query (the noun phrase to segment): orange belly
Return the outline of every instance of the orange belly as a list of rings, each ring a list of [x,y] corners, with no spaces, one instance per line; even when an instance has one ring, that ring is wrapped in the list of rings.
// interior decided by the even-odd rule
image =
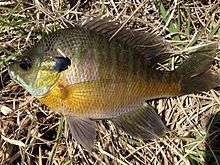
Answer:
[[[50,92],[49,92],[44,96],[39,98],[39,100],[50,108],[51,110],[60,112],[64,114],[72,113],[78,115],[82,115],[92,113],[97,113],[95,114],[104,113],[108,113],[104,111],[109,111],[114,110],[118,107],[124,107],[128,105],[136,102],[143,98],[150,99],[178,95],[180,92],[180,85],[176,83],[164,83],[157,81],[153,81],[147,82],[139,80],[139,81],[135,80],[128,83],[122,82],[114,83],[106,81],[107,82],[88,82],[80,83],[69,85],[64,82],[60,82],[55,85]]]

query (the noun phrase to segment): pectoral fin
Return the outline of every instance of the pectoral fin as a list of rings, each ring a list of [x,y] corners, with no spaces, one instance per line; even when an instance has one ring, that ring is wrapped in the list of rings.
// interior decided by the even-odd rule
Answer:
[[[71,117],[67,117],[69,126],[73,139],[77,141],[80,144],[86,149],[89,151],[92,151],[94,147],[94,145],[96,138],[95,121],[93,121],[87,118],[79,118],[72,116]]]
[[[132,111],[128,113],[112,119],[112,121],[116,126],[120,128],[124,131],[132,136],[133,136],[146,140],[157,138],[165,134],[166,130],[166,128],[158,115],[155,111],[153,107],[149,105],[147,105],[135,111]]]

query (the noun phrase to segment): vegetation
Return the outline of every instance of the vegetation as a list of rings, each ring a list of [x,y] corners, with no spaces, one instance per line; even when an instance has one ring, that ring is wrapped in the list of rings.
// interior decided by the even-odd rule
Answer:
[[[220,2],[217,0],[190,0],[184,1],[176,0],[172,1],[168,0],[147,0],[143,1],[139,0],[93,0],[89,1],[71,0],[9,0],[0,2],[0,114],[0,164],[44,164],[53,165],[60,164],[64,165],[75,164],[154,164],[220,164],[220,144],[219,140],[220,120],[219,114],[220,102],[220,94],[218,89],[198,94],[193,94],[185,96],[166,99],[155,100],[150,102],[157,107],[158,111],[169,130],[168,134],[163,138],[147,142],[134,138],[115,128],[110,121],[103,121],[98,123],[97,136],[97,149],[94,153],[89,153],[72,140],[65,121],[61,115],[50,111],[18,85],[10,80],[5,65],[9,64],[11,59],[17,58],[22,50],[31,45],[38,40],[45,34],[56,29],[67,27],[86,16],[97,16],[102,15],[111,17],[115,20],[120,21],[123,25],[137,30],[154,31],[165,38],[168,42],[172,44],[177,55],[173,56],[166,65],[161,66],[165,69],[174,69],[182,60],[186,56],[178,52],[185,52],[190,51],[199,46],[214,41],[220,41]],[[219,69],[218,64],[219,59],[217,58],[215,67]]]

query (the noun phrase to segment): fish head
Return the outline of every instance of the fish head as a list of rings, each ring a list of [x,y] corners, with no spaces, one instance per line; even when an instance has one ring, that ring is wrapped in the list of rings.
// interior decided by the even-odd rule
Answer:
[[[32,95],[35,96],[42,96],[49,92],[54,85],[55,85],[63,71],[67,69],[71,62],[69,58],[55,54],[53,51],[46,51],[44,50],[40,47],[35,47],[22,54],[14,63],[13,63],[8,67],[10,77],[24,88]]]

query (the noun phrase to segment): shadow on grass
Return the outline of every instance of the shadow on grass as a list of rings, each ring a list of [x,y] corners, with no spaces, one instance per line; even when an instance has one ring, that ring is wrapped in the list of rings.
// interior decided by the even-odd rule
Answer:
[[[220,112],[217,113],[212,115],[208,123],[207,124],[207,134],[206,145],[205,160],[205,164],[210,165],[216,165],[220,164]]]

